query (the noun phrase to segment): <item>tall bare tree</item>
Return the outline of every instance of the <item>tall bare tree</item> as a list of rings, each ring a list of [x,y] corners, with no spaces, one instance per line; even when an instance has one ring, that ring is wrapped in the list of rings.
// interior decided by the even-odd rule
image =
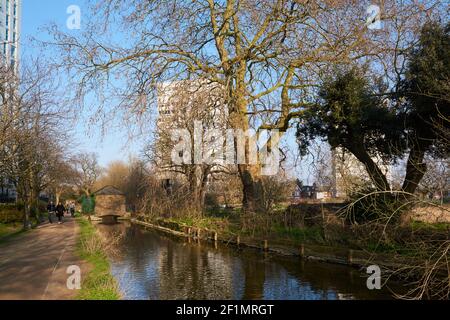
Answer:
[[[178,179],[187,184],[191,197],[191,204],[201,210],[204,204],[206,188],[211,175],[233,171],[233,166],[224,165],[223,152],[225,141],[219,141],[226,136],[228,111],[223,99],[223,90],[215,84],[205,85],[203,81],[185,81],[163,84],[159,86],[160,97],[158,97],[160,118],[158,120],[155,136],[155,140],[149,143],[147,154],[159,172],[160,178]],[[176,157],[184,158],[188,161],[174,161],[173,156],[177,151],[175,147],[178,141],[174,141],[173,132],[175,128],[187,132],[188,140],[184,142],[190,146],[189,150],[180,151]],[[215,135],[207,133],[212,129],[216,130]]]
[[[94,153],[82,153],[74,157],[74,161],[76,169],[78,173],[78,177],[76,183],[80,191],[84,193],[86,196],[90,196],[92,194],[94,186],[101,174],[102,169],[98,163],[97,155]]]
[[[257,0],[200,0],[189,2],[178,1],[170,3],[158,0],[133,0],[126,3],[118,0],[98,0],[95,13],[83,36],[78,37],[53,30],[57,48],[61,49],[61,66],[71,71],[76,84],[76,98],[82,100],[94,88],[98,93],[100,109],[107,109],[112,104],[140,117],[147,112],[156,93],[155,87],[161,82],[201,78],[225,88],[224,99],[229,109],[229,127],[246,132],[249,128],[287,130],[294,119],[301,117],[305,109],[314,104],[316,89],[322,78],[335,64],[355,62],[377,65],[373,70],[388,70],[390,66],[401,67],[400,52],[412,41],[420,20],[431,14],[439,1],[407,2],[397,0],[383,1],[383,29],[375,32],[368,29],[365,16],[370,1],[313,1],[271,0],[262,2]],[[250,146],[247,142],[245,150],[247,162],[238,166],[239,174],[243,185],[244,205],[247,210],[257,210],[261,184],[260,163],[250,164]],[[112,41],[107,35],[119,30],[135,36],[125,44]],[[110,27],[113,20],[122,24]],[[397,72],[391,72],[388,76],[395,77]],[[111,81],[116,76],[120,81]],[[97,30],[105,31],[101,36]]]
[[[28,228],[31,210],[37,205],[40,192],[44,189],[46,184],[44,180],[49,176],[53,159],[58,158],[63,149],[61,142],[67,134],[58,131],[58,124],[62,119],[66,119],[62,110],[63,100],[59,93],[57,82],[52,71],[45,61],[30,61],[20,67],[20,74],[10,69],[1,69],[5,76],[0,83],[1,127],[3,134],[0,140],[0,174],[7,177],[14,182],[17,189],[18,199],[24,203],[24,227]]]

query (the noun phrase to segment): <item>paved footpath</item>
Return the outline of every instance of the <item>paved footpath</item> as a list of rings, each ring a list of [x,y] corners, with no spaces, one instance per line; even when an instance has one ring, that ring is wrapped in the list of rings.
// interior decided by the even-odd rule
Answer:
[[[72,265],[79,265],[83,275],[89,267],[75,254],[77,237],[79,233],[79,227],[75,220],[65,217],[65,223],[60,225],[56,223],[43,225],[31,231],[16,237],[0,245],[0,300],[67,300],[74,299],[77,294],[77,290],[68,290],[66,283],[69,276],[66,272],[68,267]]]

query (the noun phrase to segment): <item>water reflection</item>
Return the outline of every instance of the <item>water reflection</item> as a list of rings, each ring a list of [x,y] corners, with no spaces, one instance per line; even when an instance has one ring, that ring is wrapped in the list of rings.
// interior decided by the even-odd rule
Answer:
[[[240,251],[220,245],[216,248],[206,243],[190,243],[186,240],[177,239],[162,233],[145,229],[139,226],[123,223],[114,226],[98,225],[103,234],[116,244],[116,252],[112,256],[112,272],[118,281],[125,299],[159,299],[166,300],[189,299],[258,299],[272,300],[285,299],[306,300],[329,299],[387,299],[392,297],[387,290],[373,291],[366,289],[366,277],[357,270],[343,266],[303,261],[295,258],[282,258],[248,250]]]

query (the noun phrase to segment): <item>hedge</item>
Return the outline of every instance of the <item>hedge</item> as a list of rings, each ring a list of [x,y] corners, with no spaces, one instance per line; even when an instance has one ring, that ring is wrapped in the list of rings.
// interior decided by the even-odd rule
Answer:
[[[12,204],[0,204],[0,223],[4,223],[19,222],[23,220],[23,214],[22,209],[20,205]]]

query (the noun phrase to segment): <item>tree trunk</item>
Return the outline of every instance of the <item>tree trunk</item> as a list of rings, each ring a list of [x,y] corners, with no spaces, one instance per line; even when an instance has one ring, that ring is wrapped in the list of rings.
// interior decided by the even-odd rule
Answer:
[[[263,210],[263,206],[261,202],[262,184],[261,175],[261,168],[258,156],[256,163],[251,163],[252,155],[250,154],[252,151],[250,145],[250,136],[245,142],[244,152],[245,154],[245,164],[238,164],[238,170],[243,189],[243,206],[244,212],[260,212]],[[235,94],[236,100],[236,109],[230,113],[230,119],[233,129],[248,132],[249,128],[249,120],[246,114],[247,110],[247,103],[245,99],[245,93],[244,78],[242,74],[242,79],[238,83]],[[235,137],[235,150],[238,150],[238,139]],[[243,75],[246,72],[240,71]]]
[[[28,202],[26,204],[24,200],[24,218],[23,220],[24,230],[26,230],[30,229],[30,205],[27,200],[26,202]]]
[[[238,168],[243,187],[243,207],[245,212],[261,212],[264,208],[262,197],[263,186],[262,185],[262,180],[258,171],[259,171],[260,166],[256,165],[239,165]]]
[[[201,212],[203,215],[203,210],[205,206],[206,188],[210,171],[210,167],[209,166],[205,166],[207,167],[202,168],[202,177],[200,185],[199,196],[199,202],[201,206]]]
[[[31,203],[31,208],[33,211],[35,215],[36,220],[40,223],[40,216],[41,212],[39,211],[40,197],[41,189],[37,176],[33,170],[32,172],[32,180],[30,193]]]
[[[425,153],[424,148],[417,146],[411,149],[407,164],[405,179],[402,187],[402,191],[407,192],[405,193],[413,194],[416,190],[420,182],[424,176],[427,170],[427,166],[424,162]]]
[[[25,184],[26,182],[22,180],[22,182],[20,179],[17,185],[18,199],[20,199],[23,203],[23,226],[24,230],[28,230],[30,225],[30,208],[29,193]]]
[[[351,150],[349,150],[361,163],[363,163],[370,178],[373,183],[378,191],[392,191],[385,175],[378,166],[372,159],[365,149],[361,143],[360,145],[356,145],[352,146]]]
[[[210,169],[210,166],[196,165],[190,165],[187,169],[188,171],[187,177],[189,181],[189,192],[191,197],[191,201],[194,206],[199,212],[199,213],[203,213],[203,211],[205,204],[206,185]]]
[[[61,193],[60,191],[56,191],[55,194],[55,202],[57,206],[60,202],[61,194]]]

